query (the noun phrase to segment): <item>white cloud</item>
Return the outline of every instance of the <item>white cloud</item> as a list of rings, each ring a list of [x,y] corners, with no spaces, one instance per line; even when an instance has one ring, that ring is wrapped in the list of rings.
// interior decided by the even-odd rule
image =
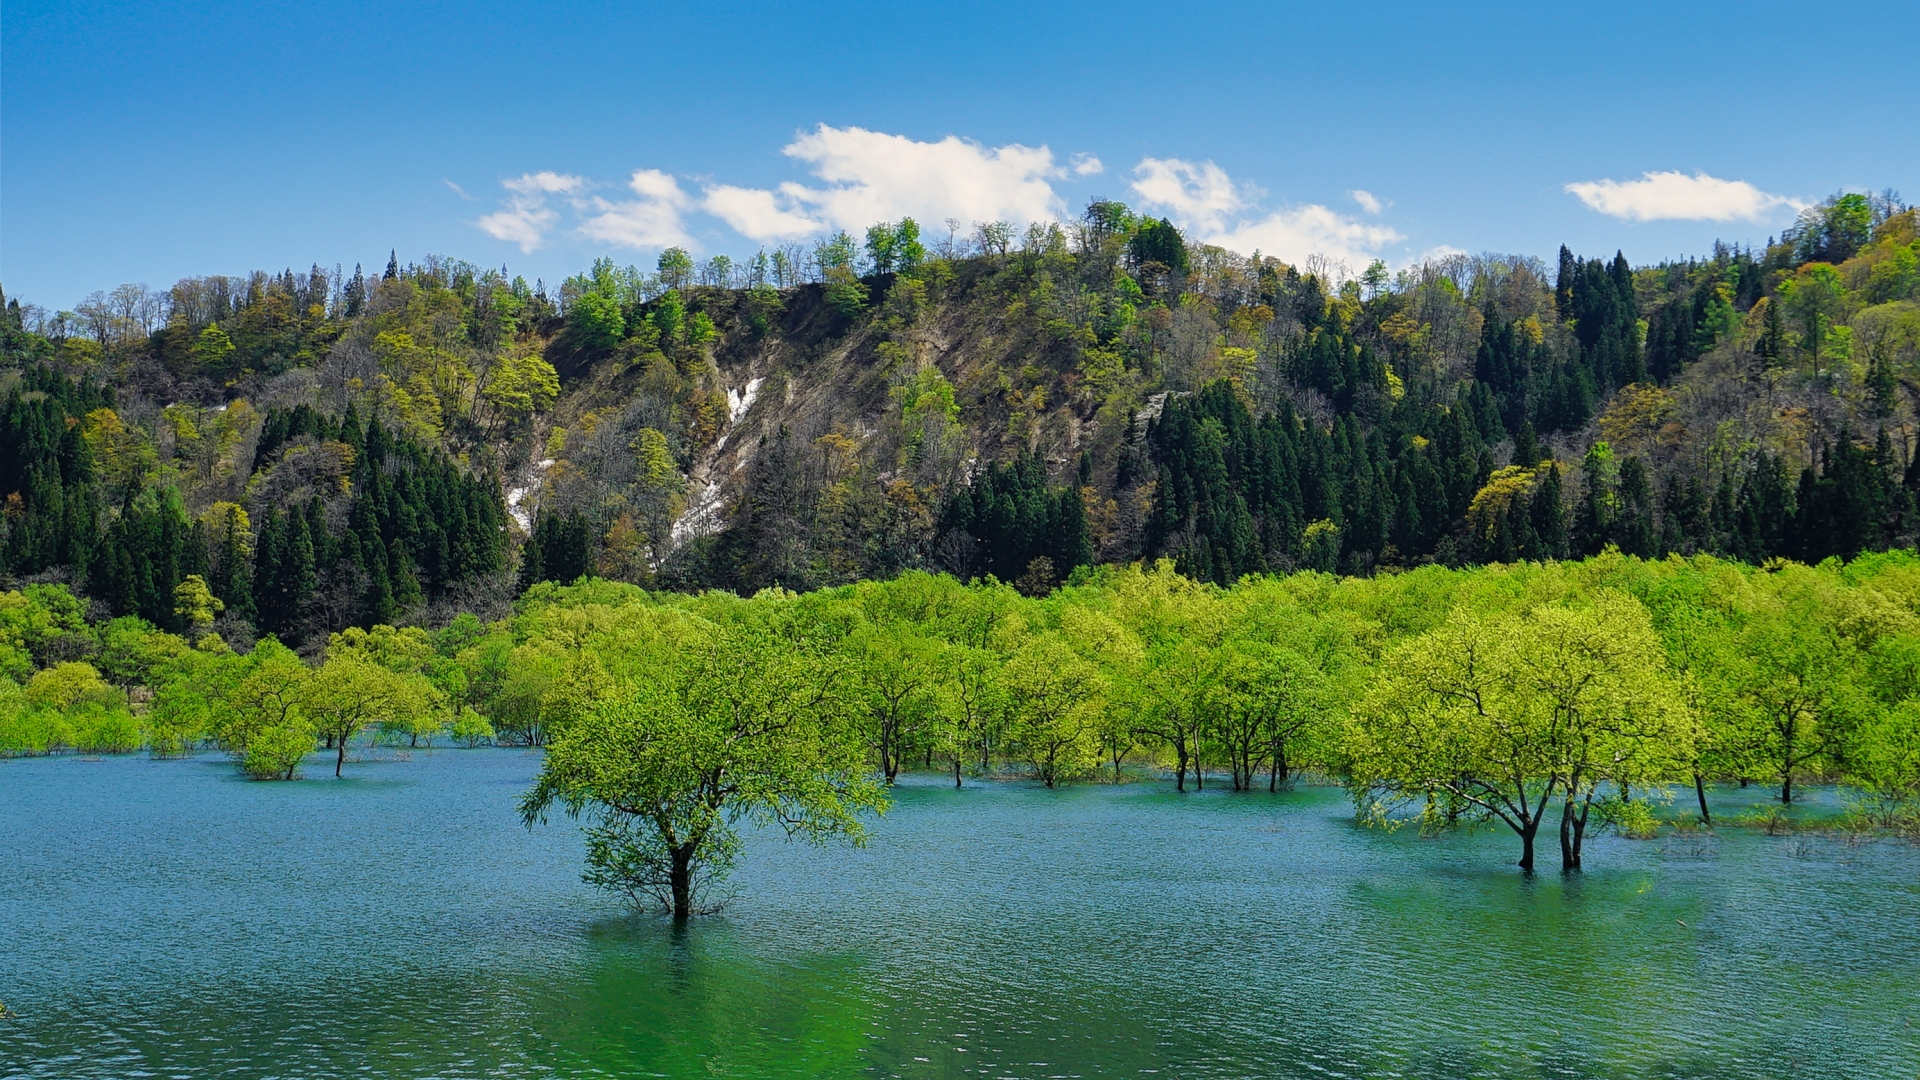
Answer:
[[[497,239],[517,244],[524,253],[529,253],[542,245],[546,232],[559,217],[552,209],[541,206],[510,205],[509,209],[482,216],[475,224]]]
[[[1258,191],[1241,191],[1223,170],[1211,161],[1197,163],[1176,159],[1158,159],[1147,156],[1133,169],[1136,180],[1129,186],[1144,202],[1170,212],[1183,227],[1205,234],[1216,234],[1224,227],[1227,216],[1247,206]]]
[[[775,193],[767,190],[718,185],[705,189],[701,207],[744,236],[762,242],[792,240],[809,235],[823,228],[822,223],[812,218],[783,209]]]
[[[1638,221],[1671,220],[1762,221],[1771,210],[1781,207],[1798,208],[1805,204],[1791,198],[1767,193],[1745,181],[1722,180],[1698,171],[1690,177],[1678,171],[1645,172],[1641,179],[1628,181],[1605,180],[1569,183],[1563,188],[1593,210],[1625,220]]]
[[[509,194],[503,209],[475,223],[489,234],[532,252],[560,225],[562,212],[571,209],[574,236],[608,245],[633,248],[695,247],[695,229],[721,224],[751,242],[787,242],[837,229],[857,232],[876,222],[912,217],[931,230],[950,217],[966,223],[1005,220],[1017,225],[1063,219],[1068,213],[1055,182],[1105,171],[1100,158],[1081,152],[1060,163],[1048,147],[1011,143],[994,148],[953,135],[932,142],[855,127],[821,126],[796,135],[782,152],[812,173],[814,182],[786,182],[767,189],[705,182],[691,195],[673,175],[652,168],[633,171],[626,185],[632,197],[603,198],[584,177],[550,171],[530,173],[502,182]],[[1311,256],[1361,267],[1406,237],[1391,227],[1314,204],[1260,210],[1258,187],[1235,180],[1213,162],[1145,157],[1132,169],[1130,187],[1144,209],[1171,217],[1194,239],[1244,252],[1259,251],[1301,265]],[[1366,214],[1380,214],[1391,204],[1362,189],[1348,193]]]
[[[692,247],[694,242],[684,227],[683,214],[693,203],[672,176],[658,170],[644,169],[632,173],[628,186],[639,198],[614,203],[597,197],[578,204],[588,213],[578,230],[582,236],[618,246],[638,248]]]
[[[1031,148],[1017,143],[991,148],[951,135],[935,143],[853,127],[838,129],[822,124],[814,132],[802,134],[782,150],[786,155],[811,166],[812,173],[831,186],[819,189],[791,183],[781,185],[778,196],[791,210],[835,228],[857,230],[875,222],[911,216],[927,225],[951,217],[967,222],[1003,220],[1021,223],[1062,217],[1065,206],[1048,181],[1065,176],[1048,147]]]
[[[525,254],[541,246],[548,231],[558,219],[558,213],[546,205],[545,196],[549,194],[573,194],[586,189],[586,181],[579,177],[544,171],[502,181],[502,185],[511,192],[504,210],[483,216],[475,223],[483,230],[498,239],[517,244]],[[465,198],[467,194],[450,181],[445,182]]]
[[[1212,161],[1197,163],[1182,160],[1146,158],[1133,170],[1137,178],[1131,187],[1147,206],[1166,211],[1193,239],[1244,253],[1257,250],[1297,266],[1314,257],[1360,267],[1379,256],[1381,249],[1406,238],[1388,226],[1363,222],[1319,204],[1286,207],[1250,221],[1237,213],[1250,209],[1258,191],[1249,185],[1237,184]]]
[[[1404,235],[1389,227],[1367,223],[1339,213],[1323,205],[1309,204],[1278,210],[1261,219],[1237,223],[1232,229],[1203,236],[1204,241],[1239,252],[1259,251],[1299,267],[1315,255],[1360,268],[1379,256],[1382,248],[1405,239]]]

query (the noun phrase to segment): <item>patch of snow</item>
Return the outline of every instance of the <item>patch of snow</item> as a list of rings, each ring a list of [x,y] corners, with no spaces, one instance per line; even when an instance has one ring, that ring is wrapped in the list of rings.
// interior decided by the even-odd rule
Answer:
[[[544,482],[545,473],[555,464],[555,459],[547,458],[534,463],[535,473],[523,485],[509,488],[506,494],[506,504],[508,513],[525,531],[530,532],[532,528],[532,509],[527,503],[528,496],[537,492]]]
[[[709,482],[692,502],[685,514],[674,523],[671,530],[671,540],[676,547],[690,539],[712,533],[718,526],[721,501],[719,482]]]
[[[741,391],[728,390],[727,395],[729,411],[729,426],[737,425],[754,403],[764,381],[764,377],[757,377],[750,380]]]
[[[721,524],[720,512],[722,508],[721,485],[717,479],[708,479],[690,502],[687,510],[671,527],[671,541],[675,548],[691,539],[713,533]],[[765,380],[761,376],[749,380],[743,388],[727,390],[728,414],[727,427],[703,460],[690,470],[688,478],[693,485],[713,473],[732,433],[752,407]],[[738,470],[745,458],[735,457],[734,470]]]

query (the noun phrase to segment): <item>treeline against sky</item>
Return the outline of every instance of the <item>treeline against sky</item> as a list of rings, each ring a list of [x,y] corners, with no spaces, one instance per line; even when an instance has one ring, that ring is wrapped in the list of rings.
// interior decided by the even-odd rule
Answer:
[[[1809,562],[1913,545],[1920,475],[1920,245],[1913,212],[1896,197],[1846,194],[1811,208],[1774,244],[1634,269],[1624,258],[1451,257],[1400,272],[1285,263],[1186,243],[1172,225],[1099,201],[1072,223],[927,236],[909,220],[739,261],[666,252],[653,273],[603,262],[554,288],[455,261],[185,281],[162,293],[128,285],[54,314],[9,300],[0,330],[0,572],[17,582],[61,582],[107,611],[184,633],[173,590],[197,574],[220,600],[219,633],[242,646],[260,632],[312,653],[339,630],[409,621],[441,626],[463,607],[493,617],[532,583],[590,575],[658,588],[811,589],[919,569],[995,577],[1040,596],[1088,566],[1172,557],[1186,575],[1224,585],[1244,574],[1312,569],[1344,574],[1623,553]]]

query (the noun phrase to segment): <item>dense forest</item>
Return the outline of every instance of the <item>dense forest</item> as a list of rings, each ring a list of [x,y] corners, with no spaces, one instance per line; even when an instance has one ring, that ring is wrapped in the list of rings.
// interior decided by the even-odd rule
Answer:
[[[104,617],[136,616],[173,633],[192,628],[175,594],[196,579],[217,602],[212,628],[242,649],[263,633],[310,654],[341,630],[387,624],[442,625],[463,609],[494,619],[533,583],[588,575],[667,589],[804,590],[921,569],[995,578],[1040,596],[1090,566],[1169,557],[1190,577],[1223,584],[1250,573],[1314,569],[1348,575],[1620,552],[1813,562],[1913,544],[1920,477],[1920,244],[1913,211],[1892,194],[1829,197],[1764,248],[1717,247],[1708,258],[1635,267],[1624,258],[1455,256],[1403,270],[1288,264],[1187,243],[1173,226],[1101,200],[1073,222],[1017,230],[995,222],[930,238],[910,219],[738,261],[668,250],[651,273],[603,262],[553,288],[455,261],[185,280],[164,292],[126,285],[60,313],[6,300],[0,333],[0,575],[13,584],[65,584]]]

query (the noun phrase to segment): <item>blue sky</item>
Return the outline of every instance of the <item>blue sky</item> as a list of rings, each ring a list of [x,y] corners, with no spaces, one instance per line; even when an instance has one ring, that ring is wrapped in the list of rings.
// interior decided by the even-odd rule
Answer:
[[[1920,5],[1882,1],[1834,7],[1756,3],[1197,5],[979,3],[956,8],[893,3],[625,5],[130,3],[12,1],[0,26],[0,280],[9,295],[58,309],[126,281],[162,287],[185,275],[383,261],[440,253],[554,282],[602,254],[648,267],[665,241],[732,256],[880,216],[1041,218],[1107,195],[1174,217],[1190,234],[1298,259],[1308,251],[1401,264],[1441,250],[1609,254],[1619,247],[1636,263],[1704,251],[1715,238],[1760,242],[1792,219],[1795,203],[1847,188],[1920,190],[1911,43],[1920,29]]]

